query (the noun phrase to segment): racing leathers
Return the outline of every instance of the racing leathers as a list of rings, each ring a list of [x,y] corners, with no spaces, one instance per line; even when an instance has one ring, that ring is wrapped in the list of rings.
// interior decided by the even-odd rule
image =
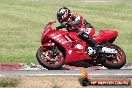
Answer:
[[[66,23],[62,22],[64,23],[60,23],[62,24],[56,28],[58,29],[63,28],[65,27],[69,29],[67,29],[68,31],[79,30],[78,35],[78,37],[85,41],[86,41],[87,45],[88,44],[95,49],[97,49],[98,44],[96,42],[92,37],[95,32],[95,31],[94,27],[81,16],[76,13],[75,14],[71,14],[71,16],[67,19]]]

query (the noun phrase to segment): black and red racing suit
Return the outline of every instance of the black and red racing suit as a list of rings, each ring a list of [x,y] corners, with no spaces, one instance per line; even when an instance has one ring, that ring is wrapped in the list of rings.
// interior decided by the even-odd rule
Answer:
[[[85,43],[87,43],[92,47],[96,47],[94,46],[98,44],[96,42],[92,37],[95,32],[95,31],[94,27],[81,16],[76,13],[72,14],[71,15],[67,20],[65,24],[61,23],[62,24],[58,27],[56,28],[58,29],[62,28],[67,27],[67,29],[68,31],[79,30],[78,33],[78,37],[79,37],[85,41],[87,42]],[[67,26],[65,26],[66,23]]]

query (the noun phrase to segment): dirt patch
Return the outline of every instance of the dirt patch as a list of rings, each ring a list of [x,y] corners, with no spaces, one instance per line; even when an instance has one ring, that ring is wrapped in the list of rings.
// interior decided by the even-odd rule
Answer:
[[[81,88],[81,87],[78,81],[78,77],[22,77],[22,79],[20,87],[23,88]]]
[[[21,80],[21,81],[17,87],[12,87],[15,88],[85,88],[83,87],[79,84],[78,77],[70,77],[64,76],[66,77],[62,76],[49,76],[47,77],[16,77],[16,78]],[[96,86],[98,88],[112,88],[110,87],[115,88],[125,88],[123,87],[128,88],[132,88],[132,86],[122,86],[124,87],[118,86]],[[84,87],[87,88],[95,88],[95,86],[88,86],[89,87]],[[132,79],[131,80],[132,82]]]

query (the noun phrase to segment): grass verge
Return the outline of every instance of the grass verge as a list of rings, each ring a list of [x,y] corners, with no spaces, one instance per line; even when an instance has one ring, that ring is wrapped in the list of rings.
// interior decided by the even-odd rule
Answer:
[[[66,2],[68,1],[62,2],[51,2],[47,0],[46,1],[40,0],[0,0],[0,63],[28,63],[32,62],[37,63],[36,57],[35,56],[36,52],[40,45],[40,37],[44,26],[50,21],[56,20],[56,13],[59,8],[65,6],[70,8],[72,12],[77,12],[81,15],[84,16],[85,19],[90,21],[96,29],[97,32],[101,29],[110,29],[115,30],[119,32],[119,36],[115,42],[115,44],[119,45],[126,53],[127,58],[127,62],[132,62],[132,50],[131,52],[132,46],[132,17],[132,7],[131,3],[127,2],[121,2],[123,1],[118,2],[100,3],[94,3],[74,2]],[[55,26],[59,25],[57,23]]]
[[[21,81],[17,79],[12,77],[4,77],[0,78],[0,87],[17,87],[20,82]]]

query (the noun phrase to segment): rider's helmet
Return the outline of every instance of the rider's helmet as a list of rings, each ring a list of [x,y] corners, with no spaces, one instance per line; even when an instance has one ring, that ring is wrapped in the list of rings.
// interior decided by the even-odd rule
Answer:
[[[66,7],[63,7],[59,9],[57,13],[57,18],[60,23],[62,23],[68,20],[68,19],[71,15],[71,14],[70,10]]]

